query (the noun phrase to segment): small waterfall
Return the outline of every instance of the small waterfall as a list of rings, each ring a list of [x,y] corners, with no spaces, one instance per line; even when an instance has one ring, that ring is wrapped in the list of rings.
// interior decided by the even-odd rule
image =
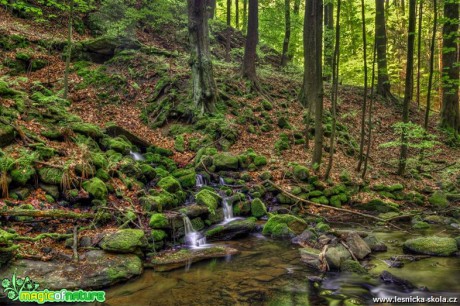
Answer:
[[[219,184],[222,186],[226,185],[224,178],[220,177],[219,178]]]
[[[187,245],[192,248],[196,248],[205,247],[207,246],[206,241],[206,237],[205,237],[193,228],[193,226],[190,220],[187,216],[184,216],[183,218],[185,230],[185,240]]]
[[[222,203],[224,215],[224,222],[228,222],[234,219],[233,212],[233,208],[231,204],[229,204],[228,199],[229,198],[223,198]]]
[[[196,187],[201,187],[206,186],[206,182],[204,177],[202,176],[204,175],[198,174],[196,176]]]
[[[137,152],[130,151],[130,154],[132,158],[136,161],[141,161],[145,160],[145,159],[142,154],[141,154]]]

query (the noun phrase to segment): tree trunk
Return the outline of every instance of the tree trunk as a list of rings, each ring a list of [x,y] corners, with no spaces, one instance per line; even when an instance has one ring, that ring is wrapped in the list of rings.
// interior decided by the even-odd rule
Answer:
[[[248,4],[248,0],[244,0],[243,3],[243,21],[242,32],[245,34],[247,27],[247,12]]]
[[[445,1],[444,8],[443,44],[442,61],[442,97],[441,120],[441,126],[458,132],[460,128],[459,107],[459,99],[458,95],[459,83],[459,66],[458,53],[459,25],[459,2],[455,0]]]
[[[435,49],[437,29],[437,0],[433,0],[433,13],[434,15],[432,35],[431,39],[430,54],[429,71],[429,75],[427,95],[427,101],[426,106],[424,126],[425,130],[429,129],[428,128],[429,115],[431,106],[431,94],[433,81],[434,65]]]
[[[191,53],[190,63],[192,72],[193,94],[193,101],[196,107],[201,113],[214,111],[217,97],[217,88],[214,80],[212,63],[209,48],[209,37],[208,16],[206,13],[206,0],[188,0],[188,19],[189,37]]]
[[[209,17],[210,19],[214,19],[215,15],[216,7],[216,0],[208,0],[207,7],[208,5],[208,11]]]
[[[387,61],[387,43],[386,24],[385,17],[384,0],[375,0],[376,6],[375,29],[375,38],[377,50],[377,88],[376,93],[385,97],[394,98],[391,94],[390,87],[390,83],[388,74]]]
[[[239,29],[239,22],[240,24],[239,19],[239,0],[235,0],[235,28],[238,29]]]
[[[246,38],[245,50],[243,62],[243,77],[244,77],[250,80],[257,85],[256,62],[256,49],[258,42],[258,0],[249,0],[249,11],[248,26],[248,30]]]
[[[297,26],[300,22],[300,0],[294,0],[293,15],[293,19],[294,23],[293,27],[292,27],[292,18],[291,18],[291,33],[290,44],[288,48],[288,56],[289,60],[292,60],[297,50],[298,44],[298,35],[299,31],[297,30]],[[292,31],[292,29],[294,27],[294,31]]]
[[[227,0],[227,20],[226,39],[226,61],[229,62],[230,62],[230,55],[231,43],[230,45],[231,39],[231,5],[232,1],[231,0]]]
[[[322,42],[323,20],[323,0],[313,0],[311,1],[306,1],[304,29],[304,73],[303,96],[301,103],[306,107],[310,107],[315,116],[315,144],[313,152],[312,166],[320,165],[322,157],[323,133],[322,119],[323,115],[323,90],[322,67]]]
[[[290,0],[285,0],[285,37],[283,43],[283,47],[281,61],[281,66],[286,66],[288,62],[289,58],[288,54],[289,50],[289,46],[291,33],[291,28],[290,7]]]
[[[363,103],[362,107],[361,126],[360,141],[359,160],[357,170],[361,172],[361,168],[364,156],[363,155],[364,151],[365,133],[365,120],[367,104],[367,96],[368,82],[367,59],[367,39],[365,17],[365,11],[364,0],[361,0],[361,6],[362,28],[363,50],[363,55],[364,77],[364,84]]]
[[[416,0],[409,0],[409,18],[407,52],[406,78],[405,81],[405,92],[403,106],[403,122],[408,124],[409,120],[409,106],[412,99],[413,68],[414,60],[414,43],[415,39],[416,7]],[[405,171],[407,159],[408,152],[406,130],[403,128],[401,139],[401,149],[398,170],[398,175],[403,175]]]
[[[64,82],[64,89],[63,98],[67,100],[69,85],[68,87],[68,82],[70,66],[70,62],[72,54],[72,40],[73,22],[73,18],[74,0],[70,0],[70,9],[69,13],[68,30],[68,37],[67,48],[68,48],[67,52],[65,69]]]
[[[324,6],[324,25],[325,29],[324,34],[325,35],[324,40],[324,52],[325,70],[324,72],[325,76],[328,80],[331,78],[333,70],[333,65],[334,41],[333,43],[334,37],[333,14],[333,1],[327,1]]]
[[[421,40],[422,34],[421,36],[422,28],[422,22],[423,4],[423,0],[419,0],[419,5],[418,26],[418,32],[417,53],[417,79],[416,98],[418,107],[420,107],[420,90],[421,60]]]
[[[372,121],[373,107],[374,95],[375,73],[376,52],[377,53],[376,47],[376,43],[374,41],[373,57],[372,66],[371,87],[370,101],[369,105],[368,126],[368,139],[367,144],[366,155],[364,159],[364,165],[362,175],[363,180],[365,178],[368,167],[368,161],[369,161],[372,142]]]
[[[332,129],[330,141],[329,159],[328,166],[326,172],[325,178],[328,179],[330,175],[330,171],[332,170],[334,153],[335,147],[335,141],[337,116],[336,112],[337,108],[338,92],[338,77],[339,73],[340,53],[340,18],[341,4],[341,0],[338,0],[337,6],[336,27],[335,39],[335,43],[332,66],[332,87],[331,91],[332,113],[332,118],[333,120],[332,125]]]

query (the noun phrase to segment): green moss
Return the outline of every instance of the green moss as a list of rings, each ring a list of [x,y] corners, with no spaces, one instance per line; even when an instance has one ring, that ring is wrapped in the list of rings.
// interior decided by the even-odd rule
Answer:
[[[216,168],[216,171],[227,170],[237,170],[238,168],[238,157],[230,155],[231,154],[222,153],[220,154],[216,154],[213,158],[213,163]]]
[[[47,184],[56,185],[60,185],[63,176],[63,172],[62,170],[57,168],[52,168],[44,167],[40,169],[39,168],[38,174],[39,172],[39,177],[41,181]]]
[[[175,193],[182,190],[181,186],[178,180],[177,180],[172,176],[168,176],[163,178],[156,184],[163,189],[171,193]]]
[[[153,167],[147,164],[140,164],[140,166],[139,166],[142,173],[148,181],[152,180],[156,177],[156,173]]]
[[[298,166],[294,166],[293,173],[295,179],[302,181],[308,181],[308,179],[310,176],[309,170],[308,168],[303,166],[297,165]]]
[[[319,190],[314,190],[310,192],[309,191],[309,196],[310,198],[314,198],[323,196],[323,192]]]
[[[156,213],[151,216],[149,224],[151,228],[156,229],[161,229],[168,228],[170,227],[168,219],[165,215],[160,213]]]
[[[452,238],[440,237],[433,236],[431,237],[422,237],[411,239],[406,241],[403,246],[405,251],[413,252],[413,253],[429,255],[436,256],[449,256],[453,254],[458,251],[457,244],[456,240]]]
[[[103,136],[101,129],[97,126],[93,124],[81,122],[76,122],[78,123],[72,123],[71,128],[74,132],[82,134],[89,137],[95,138],[99,138]]]
[[[367,270],[358,262],[350,259],[346,259],[348,260],[343,261],[340,266],[340,270],[343,272],[348,272],[352,273],[361,274],[362,275],[367,274]]]
[[[258,197],[251,202],[251,213],[253,217],[259,218],[266,215],[267,214],[267,210],[265,205]]]
[[[341,197],[339,195],[335,195],[331,197],[329,201],[329,204],[334,207],[340,208],[342,205]]]
[[[273,105],[268,101],[267,100],[263,100],[262,102],[262,106],[264,110],[269,111],[273,109]]]
[[[167,237],[167,235],[165,231],[161,230],[155,230],[155,229],[151,231],[151,235],[155,242],[161,241],[162,240]]]
[[[286,228],[288,229],[289,233],[298,234],[302,233],[307,227],[307,225],[305,221],[299,218],[288,214],[283,215],[272,215],[269,219],[265,225],[263,229],[263,234],[266,235],[279,236],[277,234],[286,232]]]
[[[96,177],[90,180],[86,181],[82,184],[83,189],[89,193],[93,198],[100,200],[105,200],[108,194],[108,191],[106,186],[104,182],[100,179]]]
[[[445,193],[441,191],[436,191],[429,199],[429,201],[430,203],[438,208],[443,208],[447,207],[448,204],[448,200]]]
[[[316,230],[320,232],[327,232],[331,230],[329,229],[331,229],[329,225],[323,222],[320,222],[316,224]]]
[[[176,151],[180,152],[184,152],[185,150],[185,141],[183,135],[180,135],[175,138],[175,140],[174,147]]]
[[[325,205],[329,204],[329,200],[324,196],[319,197],[311,198],[310,201],[312,201],[312,202],[321,204]]]
[[[100,244],[101,248],[105,250],[110,251],[122,253],[131,253],[136,251],[140,247],[145,246],[146,242],[144,232],[138,229],[122,229],[124,230],[119,230],[104,237]]]
[[[390,202],[386,202],[382,200],[378,199],[373,199],[367,203],[357,206],[357,208],[371,211],[375,211],[384,213],[393,211],[394,212],[399,212],[399,205],[395,203]]]
[[[282,129],[288,128],[290,127],[289,122],[287,119],[288,118],[283,117],[279,117],[277,123],[278,127],[280,127]]]
[[[204,229],[205,225],[203,221],[200,217],[198,217],[193,219],[192,218],[191,223],[192,225],[195,230],[199,231],[203,229]]]
[[[9,125],[7,125],[0,123],[0,148],[11,144],[14,140],[16,133],[15,135],[15,131],[13,127]]]
[[[263,156],[259,155],[254,158],[254,164],[258,167],[264,166],[267,165],[267,160],[265,156]]]
[[[216,210],[221,199],[221,197],[216,193],[212,191],[205,189],[204,189],[195,195],[195,197],[197,204],[206,206],[211,214],[215,214],[215,210]]]
[[[24,185],[29,181],[30,181],[35,174],[36,174],[36,170],[30,165],[24,165],[17,169],[13,169],[10,174],[13,181],[14,182],[18,183],[20,185]]]
[[[183,188],[190,188],[195,187],[196,183],[196,174],[195,170],[192,168],[190,169],[179,169],[173,172],[173,176],[177,178]]]
[[[126,140],[120,137],[115,137],[117,138],[105,138],[102,140],[102,144],[107,148],[123,154],[128,154],[131,149],[133,148],[131,144]]]
[[[419,221],[415,223],[412,226],[413,229],[429,229],[430,227],[430,225],[426,222],[422,221]]]

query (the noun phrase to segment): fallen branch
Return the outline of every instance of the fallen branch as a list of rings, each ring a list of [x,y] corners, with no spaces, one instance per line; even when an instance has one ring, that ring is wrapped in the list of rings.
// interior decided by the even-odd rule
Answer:
[[[282,188],[270,180],[266,180],[261,183],[262,184],[268,183],[270,184],[277,189],[287,196],[297,200],[314,206],[326,208],[332,210],[334,210],[344,212],[361,216],[367,218],[377,220],[384,223],[388,223],[391,226],[399,230],[404,231],[401,228],[393,224],[387,222],[389,221],[372,215],[362,213],[354,211],[348,209],[340,208],[335,207],[317,203],[303,199],[292,194],[286,191]]]
[[[23,216],[41,218],[58,218],[79,219],[92,219],[95,215],[92,213],[78,213],[70,211],[60,210],[33,210],[15,209],[13,210],[4,210],[0,211],[0,216]]]
[[[348,251],[351,255],[354,260],[355,261],[359,262],[358,260],[349,247],[344,241],[341,241],[341,243]]]
[[[79,226],[75,225],[73,231],[73,243],[72,247],[73,253],[73,261],[78,263],[79,259],[78,252],[78,227]]]
[[[56,240],[61,240],[65,239],[70,238],[74,235],[72,234],[68,234],[48,233],[43,233],[34,237],[20,236],[13,237],[12,240],[19,241],[29,241],[34,242],[42,239],[49,238]]]

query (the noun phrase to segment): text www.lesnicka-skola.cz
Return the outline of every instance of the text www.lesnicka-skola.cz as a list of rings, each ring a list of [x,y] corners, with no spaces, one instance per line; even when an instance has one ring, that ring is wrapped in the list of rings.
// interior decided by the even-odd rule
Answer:
[[[393,296],[395,297],[373,298],[373,302],[376,303],[459,303],[459,298],[457,297],[429,296],[422,296],[424,297],[416,296],[409,296],[403,297]]]

